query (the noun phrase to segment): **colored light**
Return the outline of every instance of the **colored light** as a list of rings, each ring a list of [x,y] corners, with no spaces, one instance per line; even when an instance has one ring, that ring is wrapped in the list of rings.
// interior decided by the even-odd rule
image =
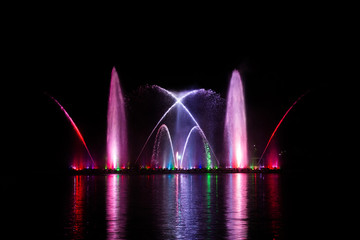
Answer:
[[[157,123],[153,129],[145,142],[145,143],[140,152],[135,162],[137,162],[139,159],[141,155],[144,150],[144,149],[151,137],[154,132],[158,126],[161,122],[172,109],[182,100],[188,96],[195,93],[200,90],[194,90],[190,92],[189,92],[180,98],[176,98],[176,102],[166,111]],[[166,91],[168,92],[167,89]]]
[[[196,125],[201,133],[201,135],[205,138],[206,142],[209,142],[206,137],[205,134],[196,120],[191,113],[181,101],[186,97],[192,94],[196,93],[201,90],[194,90],[187,93],[183,96],[178,98],[177,96],[176,96],[171,92],[161,87],[155,85],[154,87],[174,98],[176,101],[164,114],[160,119],[151,132],[147,139],[138,156],[135,162],[137,162],[139,159],[147,143],[157,127],[160,123],[165,117],[173,108],[175,106],[178,104],[185,110],[192,120]],[[219,162],[214,153],[214,152],[209,144],[209,148],[216,160],[219,166]],[[181,155],[184,156],[184,154]]]
[[[277,125],[275,129],[271,135],[263,152],[258,162],[259,165],[262,159],[269,145],[277,130],[283,121],[284,119],[290,111],[296,104],[299,100],[303,98],[310,90],[308,90],[308,91],[301,95],[291,106],[285,113]]]
[[[184,146],[181,159],[180,166],[182,168],[184,168],[183,163],[183,162],[188,144],[190,138],[192,134],[195,130],[199,133],[203,140],[206,158],[206,162],[208,166],[212,166],[211,153],[211,149],[209,144],[205,136],[203,131],[197,126],[194,126],[190,131],[187,136]]]
[[[87,152],[91,159],[93,166],[95,166],[95,163],[90,152],[82,135],[80,131],[77,126],[73,120],[62,105],[60,104],[58,100],[51,96],[47,94],[45,95],[47,95],[59,106],[66,116],[68,120],[69,120],[72,125],[78,136],[82,142],[84,146],[87,151]]]
[[[227,166],[231,168],[245,168],[248,166],[247,145],[246,115],[245,102],[242,80],[238,71],[234,70],[231,77],[228,93],[227,100],[226,114],[225,121],[225,128],[224,139],[227,145],[228,161]]]
[[[160,143],[163,135],[165,132],[168,140],[170,144],[172,161],[173,165],[177,165],[177,157],[175,157],[173,145],[172,140],[168,127],[164,124],[162,124],[159,128],[156,135],[155,139],[154,148],[153,146],[152,162],[157,165],[157,164],[161,164],[159,160]],[[163,164],[163,168],[165,168],[166,164],[166,159],[162,158]],[[168,161],[169,169],[171,162],[170,157],[169,155]]]
[[[212,163],[210,151],[209,146],[207,142],[204,142],[205,150],[207,164],[207,168],[210,169],[212,167]]]
[[[128,153],[127,142],[127,130],[125,110],[125,104],[122,92],[118,75],[114,67],[112,70],[110,86],[109,95],[108,105],[107,120],[107,165],[109,169],[116,169],[127,164]]]

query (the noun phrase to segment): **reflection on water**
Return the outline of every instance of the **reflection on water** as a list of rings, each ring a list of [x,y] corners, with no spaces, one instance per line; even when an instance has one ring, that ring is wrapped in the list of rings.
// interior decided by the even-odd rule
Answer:
[[[73,181],[72,210],[72,211],[67,217],[70,223],[68,227],[69,231],[69,233],[71,233],[70,237],[77,239],[82,237],[84,234],[84,216],[86,209],[86,188],[86,184],[87,178],[83,176],[74,176]]]
[[[279,184],[279,174],[252,174],[248,176],[249,182],[248,186],[249,196],[246,203],[247,204],[249,221],[247,224],[249,227],[249,238],[263,239],[266,238],[276,239],[280,237],[282,222],[282,217],[280,205],[281,197],[280,199]],[[261,231],[256,230],[261,228]]]
[[[226,193],[226,225],[228,233],[229,239],[246,239],[247,235],[247,202],[246,204],[248,187],[247,186],[247,182],[248,174],[233,174],[227,175],[226,182]]]
[[[201,239],[259,239],[263,238],[270,239],[281,238],[281,228],[283,222],[281,200],[279,190],[279,174],[252,174],[236,173],[234,174],[187,174],[141,175],[136,176],[126,175],[86,176],[74,176],[72,180],[72,188],[65,217],[65,238],[76,239],[88,238],[105,239]]]
[[[126,220],[126,202],[127,180],[128,176],[121,175],[106,175],[107,182],[106,180],[107,185],[106,196],[106,217],[107,227],[108,239],[121,239],[125,238]]]
[[[270,178],[266,181],[265,181],[268,197],[269,195],[267,202],[268,204],[269,218],[271,222],[271,226],[270,226],[272,233],[274,237],[280,237],[280,230],[281,224],[282,214],[280,210],[280,197],[279,186],[279,182],[278,175],[274,175]]]
[[[205,174],[207,175],[195,175],[184,174],[180,175],[175,175],[176,185],[176,200],[174,203],[176,206],[176,217],[173,223],[174,228],[176,231],[174,236],[181,239],[200,238],[215,238],[217,231],[220,231],[224,229],[221,222],[217,220],[217,215],[219,212],[219,199],[217,193],[218,186],[217,175]]]

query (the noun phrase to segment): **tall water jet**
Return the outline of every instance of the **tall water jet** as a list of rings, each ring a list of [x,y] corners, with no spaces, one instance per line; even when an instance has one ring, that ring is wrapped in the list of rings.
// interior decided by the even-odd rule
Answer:
[[[125,105],[123,95],[121,89],[118,75],[114,66],[112,71],[110,87],[107,118],[107,169],[114,169],[125,168],[128,163],[128,157],[127,134],[127,125],[125,111]]]
[[[235,168],[244,168],[248,167],[247,140],[246,119],[245,102],[242,81],[239,72],[235,69],[232,74],[228,91],[225,124],[224,135],[226,146],[226,151],[228,160],[226,163],[226,167]]]

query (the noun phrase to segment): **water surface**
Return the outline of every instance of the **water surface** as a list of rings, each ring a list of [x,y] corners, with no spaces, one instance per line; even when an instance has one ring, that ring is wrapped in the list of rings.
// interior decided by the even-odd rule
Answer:
[[[73,239],[97,237],[112,239],[217,239],[277,238],[281,237],[281,230],[284,222],[282,218],[281,195],[279,191],[279,174],[248,174],[238,173],[236,174],[202,174],[132,175],[80,176],[71,177],[71,192],[66,197],[64,204],[64,237]]]
[[[323,238],[340,232],[340,237],[348,231],[341,230],[347,220],[338,214],[342,212],[346,198],[338,193],[339,186],[328,183],[329,177],[323,175],[266,173],[200,174],[183,174],[122,175],[114,174],[98,176],[62,176],[51,174],[17,174],[1,175],[1,201],[2,233],[20,239],[35,237],[39,239],[294,239]]]

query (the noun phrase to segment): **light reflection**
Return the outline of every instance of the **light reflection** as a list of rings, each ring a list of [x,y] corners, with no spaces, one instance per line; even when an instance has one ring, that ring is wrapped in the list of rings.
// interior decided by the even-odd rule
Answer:
[[[107,235],[108,239],[118,239],[125,238],[126,222],[126,196],[125,196],[127,189],[127,176],[111,174],[106,176],[107,189],[106,192],[106,211],[107,231]]]
[[[236,173],[234,174],[228,174],[226,184],[226,225],[229,239],[246,239],[247,237],[248,224],[247,215],[247,174],[243,173]]]
[[[74,176],[73,179],[73,186],[72,197],[71,216],[69,216],[70,221],[69,222],[68,233],[72,238],[76,239],[81,238],[84,234],[85,227],[84,222],[86,203],[86,182],[87,180],[85,176]]]
[[[250,210],[248,218],[252,220],[248,230],[249,234],[248,238],[265,239],[277,239],[281,238],[283,233],[281,228],[282,224],[281,203],[281,198],[279,186],[279,175],[269,173],[265,174],[259,173],[261,174],[253,174],[249,176],[248,186],[249,190],[248,194],[252,200],[248,200],[248,207]],[[262,231],[258,231],[259,228]]]
[[[267,184],[267,188],[266,190],[269,197],[268,203],[269,217],[271,220],[271,227],[270,225],[272,236],[273,234],[273,238],[280,238],[281,222],[280,220],[282,216],[280,209],[281,200],[280,196],[279,187],[279,175],[275,174],[270,174],[266,177],[268,177]]]
[[[197,198],[200,194],[194,193],[201,189],[196,186],[199,181],[193,181],[193,178],[198,178],[199,176],[188,175],[186,174],[180,174],[180,182],[179,193],[180,197],[178,198],[179,212],[177,221],[179,226],[176,232],[176,237],[179,238],[189,239],[197,234],[199,230],[201,221],[199,221],[198,217],[201,217],[198,211],[200,207],[201,202]]]
[[[279,187],[280,176],[276,174],[248,174],[244,173],[224,174],[212,174],[174,174],[135,176],[112,174],[104,176],[74,176],[71,204],[71,212],[69,212],[69,226],[66,226],[66,237],[74,239],[84,238],[98,234],[109,239],[122,239],[133,236],[140,237],[166,239],[214,239],[279,238],[282,234],[281,227],[283,223],[281,195]],[[103,233],[94,232],[103,222],[105,228]]]
[[[176,234],[174,237],[178,239],[189,239],[200,238],[213,239],[217,236],[219,229],[221,229],[218,217],[219,209],[219,200],[217,192],[218,188],[218,176],[210,174],[203,175],[181,174],[177,174],[175,180],[175,193],[176,199],[175,208],[176,212],[175,226]]]

